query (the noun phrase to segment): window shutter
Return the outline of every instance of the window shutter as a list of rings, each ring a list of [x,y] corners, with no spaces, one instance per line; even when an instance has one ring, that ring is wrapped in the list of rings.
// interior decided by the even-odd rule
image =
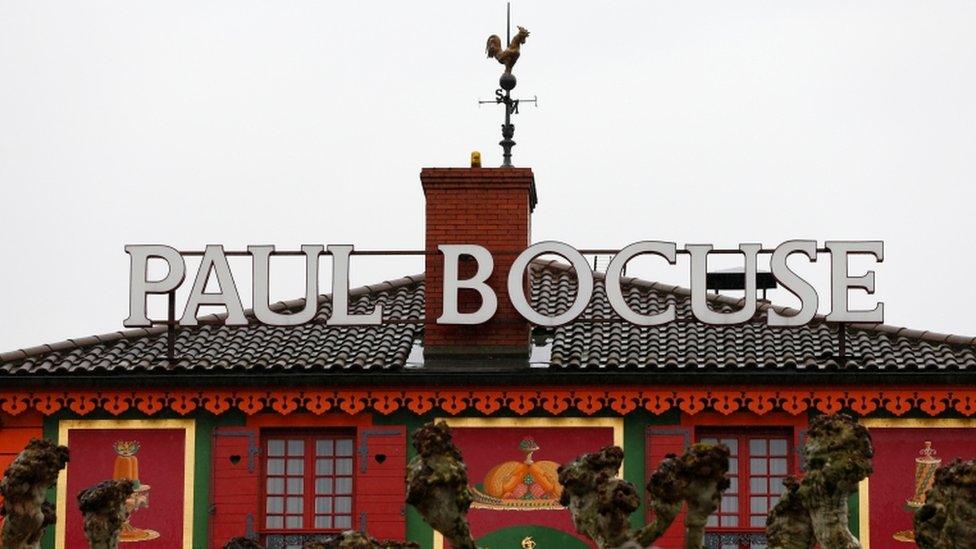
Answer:
[[[245,536],[256,539],[257,523],[259,507],[260,444],[258,430],[238,426],[215,428],[213,436],[211,514],[211,547],[220,547],[232,537]]]
[[[646,471],[645,482],[649,481],[651,475],[658,467],[668,454],[681,455],[691,443],[691,431],[689,427],[673,426],[649,426],[646,432]],[[679,548],[684,547],[684,519],[685,511],[682,510],[665,534],[655,542],[654,546],[664,549]],[[652,513],[648,505],[646,521],[652,520]],[[644,491],[645,498],[650,496]]]
[[[378,539],[405,540],[405,507],[406,489],[405,484],[406,462],[406,426],[373,426],[358,430],[358,463],[355,506],[358,519],[357,528]]]

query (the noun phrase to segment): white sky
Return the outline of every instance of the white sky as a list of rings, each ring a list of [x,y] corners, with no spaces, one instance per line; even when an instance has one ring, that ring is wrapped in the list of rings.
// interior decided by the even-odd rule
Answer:
[[[268,242],[291,250],[303,243],[355,243],[359,248],[414,249],[423,247],[423,198],[417,174],[422,166],[465,166],[470,150],[482,150],[486,165],[500,164],[500,108],[475,104],[492,96],[502,66],[483,57],[486,35],[504,33],[504,1],[483,2],[23,1],[0,1],[0,351],[117,330],[127,313],[128,261],[125,243],[163,243],[190,250],[218,242],[231,249]],[[886,323],[945,332],[976,335],[973,209],[976,189],[976,3],[969,1],[528,2],[513,5],[513,22],[532,31],[516,69],[518,96],[539,96],[541,108],[523,107],[516,120],[515,164],[534,168],[541,201],[533,219],[534,240],[559,239],[580,247],[617,247],[642,239],[713,243],[722,248],[757,241],[772,246],[790,238],[886,240],[886,261],[876,266],[878,297],[886,303]],[[356,260],[354,284],[421,272],[420,260]],[[302,286],[300,265],[288,263],[275,277],[275,298],[298,297]],[[660,268],[649,263],[631,271],[687,285],[686,267]],[[235,263],[241,294],[250,294],[245,263]],[[817,281],[826,280],[827,262],[802,271]]]

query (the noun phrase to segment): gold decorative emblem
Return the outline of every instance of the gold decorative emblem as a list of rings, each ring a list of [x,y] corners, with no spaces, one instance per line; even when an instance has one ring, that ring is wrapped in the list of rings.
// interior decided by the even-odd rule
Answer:
[[[941,463],[941,458],[935,457],[936,452],[932,447],[931,441],[925,441],[923,449],[918,452],[920,456],[915,459],[916,465],[915,469],[914,490],[913,496],[906,500],[905,506],[908,511],[912,513],[925,504],[927,492],[933,486],[935,473]],[[905,542],[915,542],[914,532],[910,530],[902,530],[892,535],[895,540]]]
[[[919,508],[925,504],[927,491],[933,486],[935,473],[941,463],[941,458],[934,457],[937,452],[932,448],[932,443],[929,441],[925,441],[925,447],[919,451],[920,456],[915,459],[916,463],[914,493],[913,497],[906,501],[906,505],[914,509]]]
[[[526,536],[521,542],[521,549],[535,549],[537,544],[536,543],[531,536]]]

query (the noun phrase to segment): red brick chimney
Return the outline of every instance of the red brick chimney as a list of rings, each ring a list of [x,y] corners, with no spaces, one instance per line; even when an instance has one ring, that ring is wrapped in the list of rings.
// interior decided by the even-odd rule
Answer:
[[[515,257],[530,244],[531,214],[537,201],[532,170],[528,168],[424,168],[420,175],[426,199],[425,329],[424,338],[425,356],[429,358],[474,356],[527,357],[530,346],[531,326],[512,306],[507,293],[507,275]],[[499,308],[491,320],[479,325],[440,325],[435,322],[442,312],[444,256],[437,250],[439,244],[476,244],[490,250],[494,261],[494,270],[487,282],[497,296]],[[480,294],[473,290],[461,290],[458,299],[460,312],[475,312],[481,304]],[[469,278],[475,273],[475,261],[463,258],[459,270],[461,280]]]

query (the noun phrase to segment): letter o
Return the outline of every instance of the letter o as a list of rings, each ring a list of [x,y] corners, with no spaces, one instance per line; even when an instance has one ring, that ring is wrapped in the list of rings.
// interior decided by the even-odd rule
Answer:
[[[584,311],[592,296],[594,284],[592,271],[586,259],[575,249],[567,244],[555,241],[545,241],[530,246],[517,257],[510,269],[508,279],[508,291],[510,300],[517,311],[528,321],[540,326],[553,327],[569,323]],[[569,261],[576,272],[578,280],[576,298],[572,305],[566,312],[552,317],[541,314],[532,309],[525,294],[523,275],[533,259],[543,254],[556,254]]]

